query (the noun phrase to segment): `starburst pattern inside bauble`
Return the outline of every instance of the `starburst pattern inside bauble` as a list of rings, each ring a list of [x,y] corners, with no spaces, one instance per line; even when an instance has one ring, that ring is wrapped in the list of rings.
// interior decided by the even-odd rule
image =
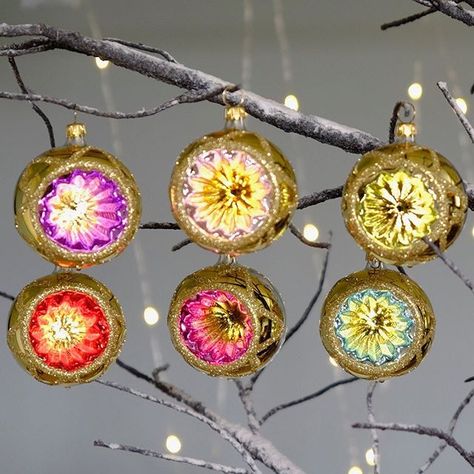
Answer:
[[[268,217],[273,195],[273,187],[270,179],[263,166],[245,151],[236,150],[215,149],[201,153],[197,156],[188,171],[184,186],[184,202],[187,213],[197,226],[209,234],[216,235],[230,240],[250,234],[263,225]]]
[[[391,292],[368,289],[355,293],[347,298],[341,307],[335,320],[336,335],[340,339],[344,351],[359,361],[378,365],[397,360],[402,350],[410,345],[413,339],[412,333],[413,319],[407,304],[394,296]]]
[[[399,171],[391,173],[385,172],[380,174],[376,180],[366,185],[360,205],[359,218],[368,235],[389,248],[396,248],[408,246],[418,239],[428,236],[431,231],[431,226],[436,220],[438,215],[434,198],[423,182],[419,177],[413,176],[404,171]]]

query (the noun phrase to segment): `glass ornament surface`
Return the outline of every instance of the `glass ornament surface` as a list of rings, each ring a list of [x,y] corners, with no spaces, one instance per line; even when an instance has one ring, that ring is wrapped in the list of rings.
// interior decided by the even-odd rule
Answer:
[[[85,145],[76,135],[66,146],[49,150],[34,159],[25,169],[20,177],[16,187],[14,204],[16,228],[25,241],[46,259],[61,267],[84,268],[107,261],[122,252],[133,238],[139,227],[141,211],[141,198],[135,179],[128,169],[112,155],[103,150]],[[82,124],[71,124],[74,130],[67,130],[70,137],[72,132],[85,133]]]
[[[354,239],[368,254],[387,263],[400,265],[405,264],[411,265],[428,261],[436,257],[435,253],[423,239],[431,241],[444,251],[452,244],[461,231],[465,221],[468,204],[468,200],[461,177],[449,161],[437,152],[410,142],[392,144],[369,152],[362,156],[351,172],[343,189],[342,212],[346,227]]]
[[[124,341],[126,332],[125,321],[121,307],[111,291],[101,283],[86,275],[75,273],[56,273],[38,279],[26,286],[15,299],[10,312],[7,340],[10,349],[20,365],[39,381],[53,385],[68,385],[89,382],[102,375],[117,357]]]
[[[398,272],[384,269],[377,270],[367,269],[349,275],[338,281],[330,291],[323,305],[320,323],[320,333],[323,344],[329,354],[344,370],[358,377],[376,380],[402,375],[416,368],[421,362],[430,348],[434,336],[435,326],[435,317],[428,297],[414,281]]]
[[[268,246],[284,232],[297,205],[297,188],[295,174],[290,164],[276,147],[260,135],[248,131],[231,128],[206,135],[189,145],[180,155],[172,173],[169,191],[172,211],[180,227],[194,242],[207,249],[224,254],[235,255],[251,252]]]
[[[186,277],[177,288],[171,301],[168,316],[168,325],[172,342],[175,348],[191,366],[209,375],[229,377],[238,377],[252,374],[268,363],[278,351],[285,332],[285,320],[283,304],[276,290],[266,278],[253,270],[236,264],[220,264],[204,268]]]

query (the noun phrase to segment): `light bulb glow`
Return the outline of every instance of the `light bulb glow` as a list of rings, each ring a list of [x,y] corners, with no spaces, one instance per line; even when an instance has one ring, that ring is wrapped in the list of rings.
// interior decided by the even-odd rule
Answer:
[[[365,455],[366,463],[370,466],[374,466],[375,464],[375,456],[374,452],[372,448],[370,448],[366,451]]]
[[[409,97],[413,100],[418,100],[422,97],[423,91],[422,85],[414,81],[408,88],[408,93]]]
[[[332,357],[330,355],[329,359],[329,363],[334,367],[339,367],[339,365],[336,360]]]
[[[110,63],[108,60],[102,60],[101,58],[97,57],[95,59],[96,65],[100,70],[104,69],[108,67]]]
[[[149,306],[145,308],[144,313],[144,317],[145,323],[151,326],[156,324],[159,320],[159,314],[157,310],[153,307]]]
[[[319,231],[317,227],[313,224],[306,224],[304,227],[303,231],[303,235],[305,239],[311,242],[316,242],[319,236]]]
[[[178,453],[181,450],[182,446],[181,441],[178,436],[174,435],[169,435],[166,439],[166,448],[170,453],[174,454]]]
[[[361,468],[357,466],[353,466],[348,470],[348,474],[363,474],[363,472]]]
[[[459,97],[455,99],[456,103],[463,113],[466,114],[467,110],[467,103],[464,98]]]
[[[474,225],[471,232],[471,233],[474,238]]]
[[[289,108],[295,111],[298,111],[299,109],[299,102],[298,98],[294,95],[292,94],[290,94],[286,96],[284,100],[284,105]]]

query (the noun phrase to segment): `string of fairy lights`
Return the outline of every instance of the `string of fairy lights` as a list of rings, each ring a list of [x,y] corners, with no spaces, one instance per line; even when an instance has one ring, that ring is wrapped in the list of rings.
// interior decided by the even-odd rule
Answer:
[[[288,39],[285,28],[282,4],[280,0],[274,0],[274,16],[275,30],[279,40],[284,82],[288,90],[287,95],[283,98],[283,102],[286,107],[295,111],[300,110],[300,102],[293,89],[293,75]],[[244,0],[244,10],[243,14],[244,30],[242,61],[242,78],[244,87],[248,89],[251,76],[251,69],[252,31],[254,15],[252,0]],[[150,304],[143,309],[143,319],[146,325],[154,327],[160,320],[160,315],[158,309]],[[172,454],[178,454],[182,449],[182,441],[177,434],[167,434],[164,444],[167,451]],[[413,101],[421,101],[424,92],[422,82],[415,81],[408,85],[406,91],[408,97]],[[316,242],[321,234],[315,223],[309,222],[304,225],[303,232],[305,239],[311,242]],[[375,465],[375,456],[372,448],[368,448],[365,452],[364,459],[366,465],[370,468]],[[466,98],[459,96],[454,99],[464,114],[468,112],[469,107]],[[347,474],[365,474],[363,469],[360,465],[354,464],[347,469]],[[104,70],[110,66],[110,62],[98,58],[94,59],[96,67],[100,70]],[[330,356],[328,361],[333,368],[338,369],[338,363]],[[471,232],[474,238],[474,226]]]

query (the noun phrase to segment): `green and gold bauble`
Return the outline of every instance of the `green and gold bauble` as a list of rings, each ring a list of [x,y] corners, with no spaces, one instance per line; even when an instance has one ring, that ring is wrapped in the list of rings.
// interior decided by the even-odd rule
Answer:
[[[353,169],[344,186],[342,204],[342,211],[347,229],[355,240],[367,253],[387,263],[399,265],[410,265],[431,260],[437,256],[427,241],[438,246],[444,252],[455,240],[461,231],[465,221],[468,201],[461,177],[448,159],[432,149],[418,145],[414,141],[416,131],[414,123],[401,121],[397,129],[397,142],[371,151],[362,156]]]
[[[320,333],[323,344],[330,356],[346,371],[358,377],[376,380],[382,380],[392,377],[402,375],[416,368],[425,357],[431,345],[435,329],[435,319],[432,307],[427,296],[417,283],[399,272],[385,269],[373,269],[369,268],[349,275],[338,281],[330,291],[323,305],[320,323]]]

